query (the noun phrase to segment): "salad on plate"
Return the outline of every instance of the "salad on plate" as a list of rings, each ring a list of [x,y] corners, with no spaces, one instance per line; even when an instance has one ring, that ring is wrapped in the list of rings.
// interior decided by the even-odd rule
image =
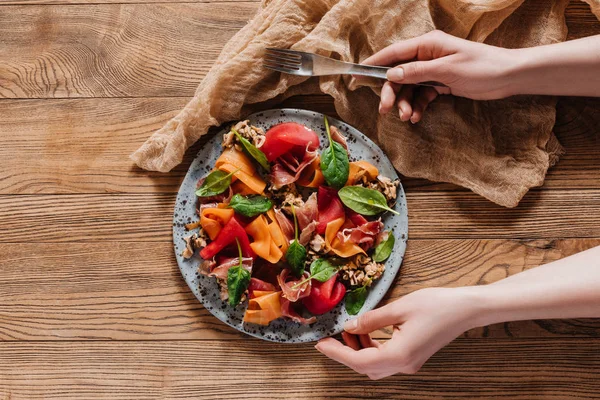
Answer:
[[[381,218],[387,213],[398,213],[392,208],[396,200],[399,182],[380,175],[376,166],[364,160],[351,161],[345,136],[325,118],[324,123],[328,141],[320,152],[321,144],[317,133],[297,122],[280,123],[265,131],[245,121],[239,122],[223,135],[222,152],[211,171],[197,183],[197,221],[186,225],[189,234],[182,256],[187,259],[197,252],[201,258],[199,273],[215,278],[219,284],[221,296],[232,307],[245,306],[244,323],[267,325],[280,317],[302,324],[311,324],[344,300],[347,312],[352,315],[358,314],[364,303],[370,286],[383,275],[386,260],[394,248],[395,238],[391,232],[385,230]]]

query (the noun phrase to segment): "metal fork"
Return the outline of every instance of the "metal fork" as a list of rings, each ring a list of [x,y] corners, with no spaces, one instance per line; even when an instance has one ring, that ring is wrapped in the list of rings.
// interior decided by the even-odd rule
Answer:
[[[267,48],[263,65],[267,68],[276,71],[289,74],[304,76],[318,76],[342,74],[350,74],[385,79],[388,67],[370,66],[345,62],[322,56],[315,54],[287,49]],[[428,86],[447,87],[440,82],[428,81],[419,83],[417,85]]]

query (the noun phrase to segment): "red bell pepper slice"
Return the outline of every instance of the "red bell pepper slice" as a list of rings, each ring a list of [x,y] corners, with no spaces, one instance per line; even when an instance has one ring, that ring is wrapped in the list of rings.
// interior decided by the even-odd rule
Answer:
[[[251,278],[248,288],[249,298],[254,298],[254,291],[276,291],[276,290],[275,286],[269,283],[264,281],[257,278]]]
[[[242,252],[243,257],[250,257],[255,258],[255,255],[252,249],[251,250],[249,239],[243,227],[234,216],[223,227],[215,239],[200,251],[200,255],[203,259],[207,260],[211,259],[226,247],[232,244],[236,247],[236,238],[238,239]]]
[[[320,186],[317,195],[318,217],[317,233],[324,235],[328,223],[334,220],[345,216],[344,206],[338,196],[337,190],[326,186]]]
[[[310,152],[316,150],[320,144],[318,135],[313,131],[301,124],[292,122],[287,122],[276,125],[268,130],[265,135],[265,141],[260,149],[266,156],[269,162],[273,162],[283,154],[291,152],[303,155],[307,148]]]
[[[303,304],[309,312],[310,312],[314,315],[321,315],[333,309],[344,298],[346,290],[345,286],[341,282],[337,281],[337,274],[325,282],[320,282],[316,280],[312,280],[312,287],[310,295],[302,300]]]

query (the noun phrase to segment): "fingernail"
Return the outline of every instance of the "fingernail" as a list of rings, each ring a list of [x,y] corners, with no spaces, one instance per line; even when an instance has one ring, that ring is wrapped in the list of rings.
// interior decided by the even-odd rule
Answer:
[[[401,121],[404,121],[404,114],[402,110],[400,110],[399,114]]]
[[[411,116],[410,120],[412,124],[413,123],[414,124],[418,122],[418,118],[414,116]]]
[[[401,81],[404,77],[404,72],[401,66],[396,68],[393,68],[388,70],[386,76],[389,81],[393,81],[396,82]]]
[[[379,104],[378,111],[381,115],[381,111],[382,107],[381,109],[381,104]]]
[[[347,321],[344,326],[344,330],[346,330],[347,331],[356,329],[358,325],[358,323],[357,319],[352,319],[354,320]]]

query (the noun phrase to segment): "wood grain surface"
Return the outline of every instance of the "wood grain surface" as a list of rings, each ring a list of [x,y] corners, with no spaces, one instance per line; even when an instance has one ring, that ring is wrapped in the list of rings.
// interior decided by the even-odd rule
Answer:
[[[142,171],[131,164],[127,156],[185,105],[225,44],[257,10],[259,1],[69,0],[0,0],[0,400],[18,399],[183,398],[229,399],[334,398],[464,399],[469,398],[550,399],[600,398],[600,319],[525,321],[494,325],[469,331],[433,357],[416,376],[397,376],[373,382],[321,356],[311,345],[285,345],[268,343],[244,336],[216,319],[198,303],[180,275],[173,253],[171,230],[175,195],[190,163],[206,139],[189,149],[182,164],[169,174]],[[503,209],[456,185],[403,178],[409,209],[409,242],[401,272],[384,303],[424,287],[486,284],[600,244],[600,99],[563,98],[558,101],[555,133],[566,151],[541,188],[533,189],[516,209]],[[600,24],[584,2],[572,1],[566,11],[569,39],[600,34]],[[336,115],[330,98],[321,96],[289,98],[282,106],[305,108]],[[391,334],[385,328],[375,335],[385,340]]]
[[[585,338],[521,340],[459,339],[433,356],[417,376],[396,376],[380,381],[363,380],[350,370],[316,353],[311,344],[297,345],[267,344],[251,338],[237,340],[134,342],[0,342],[0,391],[11,393],[9,398],[42,399],[62,399],[66,396],[88,399],[112,398],[117,399],[164,399],[197,398],[218,400],[238,398],[251,399],[321,399],[325,398],[346,399],[368,398],[435,399],[517,398],[530,399],[600,398],[600,383],[597,378],[600,360],[597,354],[600,339]]]

